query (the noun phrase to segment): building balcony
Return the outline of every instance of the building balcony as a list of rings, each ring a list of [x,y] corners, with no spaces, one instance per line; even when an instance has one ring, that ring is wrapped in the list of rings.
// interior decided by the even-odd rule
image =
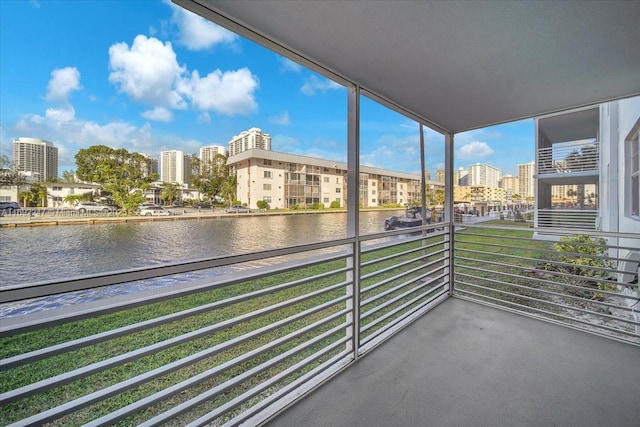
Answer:
[[[592,238],[567,229],[557,231],[577,237],[572,244],[532,240],[533,228],[442,223],[435,225],[159,267],[0,288],[2,303],[2,420],[17,425],[256,425],[269,422],[273,425],[637,425],[640,411],[636,401],[640,372],[635,366],[640,355],[640,320],[635,308],[638,304],[637,257],[640,235],[591,232]],[[55,304],[80,293],[93,300],[117,287],[160,278],[175,285],[19,316],[39,301]]]
[[[588,140],[584,141],[576,141],[556,143],[549,147],[538,148],[538,157],[537,170],[538,178],[552,178],[568,180],[577,177],[597,176],[599,172],[599,142],[595,141]]]
[[[579,209],[559,209],[550,208],[546,209],[537,209],[537,226],[541,228],[563,228],[575,230],[597,230],[597,225],[598,211],[594,209],[583,210]]]

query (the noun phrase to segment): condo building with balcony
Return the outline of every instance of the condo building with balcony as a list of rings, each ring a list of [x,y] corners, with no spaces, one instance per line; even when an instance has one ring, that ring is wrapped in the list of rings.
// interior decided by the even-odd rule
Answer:
[[[58,148],[54,146],[52,142],[35,138],[20,137],[13,140],[13,157],[15,164],[20,172],[28,182],[46,182],[58,178]]]
[[[344,207],[347,199],[346,175],[347,163],[253,148],[229,157],[227,163],[237,178],[237,197],[240,202],[254,208],[259,200],[265,200],[271,208],[312,207],[315,203],[329,208],[333,202],[338,202],[340,207]],[[420,204],[420,175],[391,171],[363,165],[360,169],[359,190],[359,204],[364,207],[416,204]],[[442,183],[427,181],[426,186],[442,187]]]
[[[637,153],[637,132],[640,113],[640,97],[634,97],[561,113],[542,116],[535,119],[536,147],[535,192],[536,196],[535,225],[541,228],[564,228],[580,230],[625,231],[637,232],[640,228],[636,206],[639,194],[633,171],[638,169]]]

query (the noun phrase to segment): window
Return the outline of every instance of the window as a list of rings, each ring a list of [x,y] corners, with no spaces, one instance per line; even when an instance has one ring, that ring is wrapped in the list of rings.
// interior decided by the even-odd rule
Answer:
[[[272,165],[272,161],[268,159],[263,159],[263,165],[267,166],[271,166]]]
[[[336,177],[336,183],[339,184],[340,184],[340,178],[338,177]]]
[[[264,171],[264,178],[266,178],[271,179],[272,177],[272,172],[270,171]]]
[[[629,195],[628,213],[633,217],[640,220],[640,119],[634,127],[631,133],[631,137],[627,139],[626,150],[627,152],[625,157],[627,163],[625,166],[627,177],[626,181],[629,189],[627,194]]]
[[[62,191],[62,187],[58,187],[54,186],[53,188],[52,186],[52,191]]]
[[[272,190],[271,189],[271,184],[263,184],[263,190],[268,191]]]
[[[341,193],[341,188],[336,188],[336,192],[335,190],[336,193]]]
[[[330,181],[329,177],[324,177],[324,181],[325,183],[329,183]]]
[[[324,203],[329,203],[329,198],[327,197],[326,196],[323,200]]]
[[[263,198],[263,202],[264,201],[268,203],[271,203],[271,196],[264,196]]]

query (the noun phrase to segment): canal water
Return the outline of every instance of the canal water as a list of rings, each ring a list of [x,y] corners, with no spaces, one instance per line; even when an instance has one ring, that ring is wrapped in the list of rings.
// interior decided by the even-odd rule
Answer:
[[[346,237],[347,213],[253,216],[208,219],[62,226],[0,228],[0,286],[16,285],[142,267],[285,247]],[[160,278],[133,286],[117,285],[99,292],[83,292],[57,297],[41,298],[28,304],[1,304],[0,316],[12,316],[106,297],[175,283],[174,279]],[[397,212],[376,211],[360,213],[360,234],[384,232],[384,219]]]

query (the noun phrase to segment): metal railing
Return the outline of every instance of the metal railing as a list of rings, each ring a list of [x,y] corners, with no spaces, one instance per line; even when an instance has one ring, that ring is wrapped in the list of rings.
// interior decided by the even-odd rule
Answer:
[[[112,285],[168,277],[200,277],[165,289],[73,307],[52,313],[4,319],[0,327],[1,350],[0,413],[4,422],[19,425],[156,425],[168,423],[183,425],[235,425],[245,422],[258,423],[331,376],[449,296],[449,228],[441,225],[393,232],[254,253],[28,285],[0,287],[0,303],[16,305],[77,292],[98,292]]]
[[[573,141],[553,144],[551,147],[538,148],[538,174],[569,173],[574,172],[597,171],[599,162],[599,142],[595,141]]]
[[[598,216],[598,211],[594,209],[590,210],[568,209],[537,209],[537,226],[541,228],[563,228],[589,230],[596,230],[596,220]]]
[[[591,232],[587,235],[574,230],[491,227],[480,225],[466,225],[455,232],[454,274],[455,295],[500,306],[562,324],[634,343],[640,343],[640,298],[638,293],[637,264],[628,260],[636,259],[640,250],[640,234]],[[555,237],[556,241],[532,239],[533,232]]]

